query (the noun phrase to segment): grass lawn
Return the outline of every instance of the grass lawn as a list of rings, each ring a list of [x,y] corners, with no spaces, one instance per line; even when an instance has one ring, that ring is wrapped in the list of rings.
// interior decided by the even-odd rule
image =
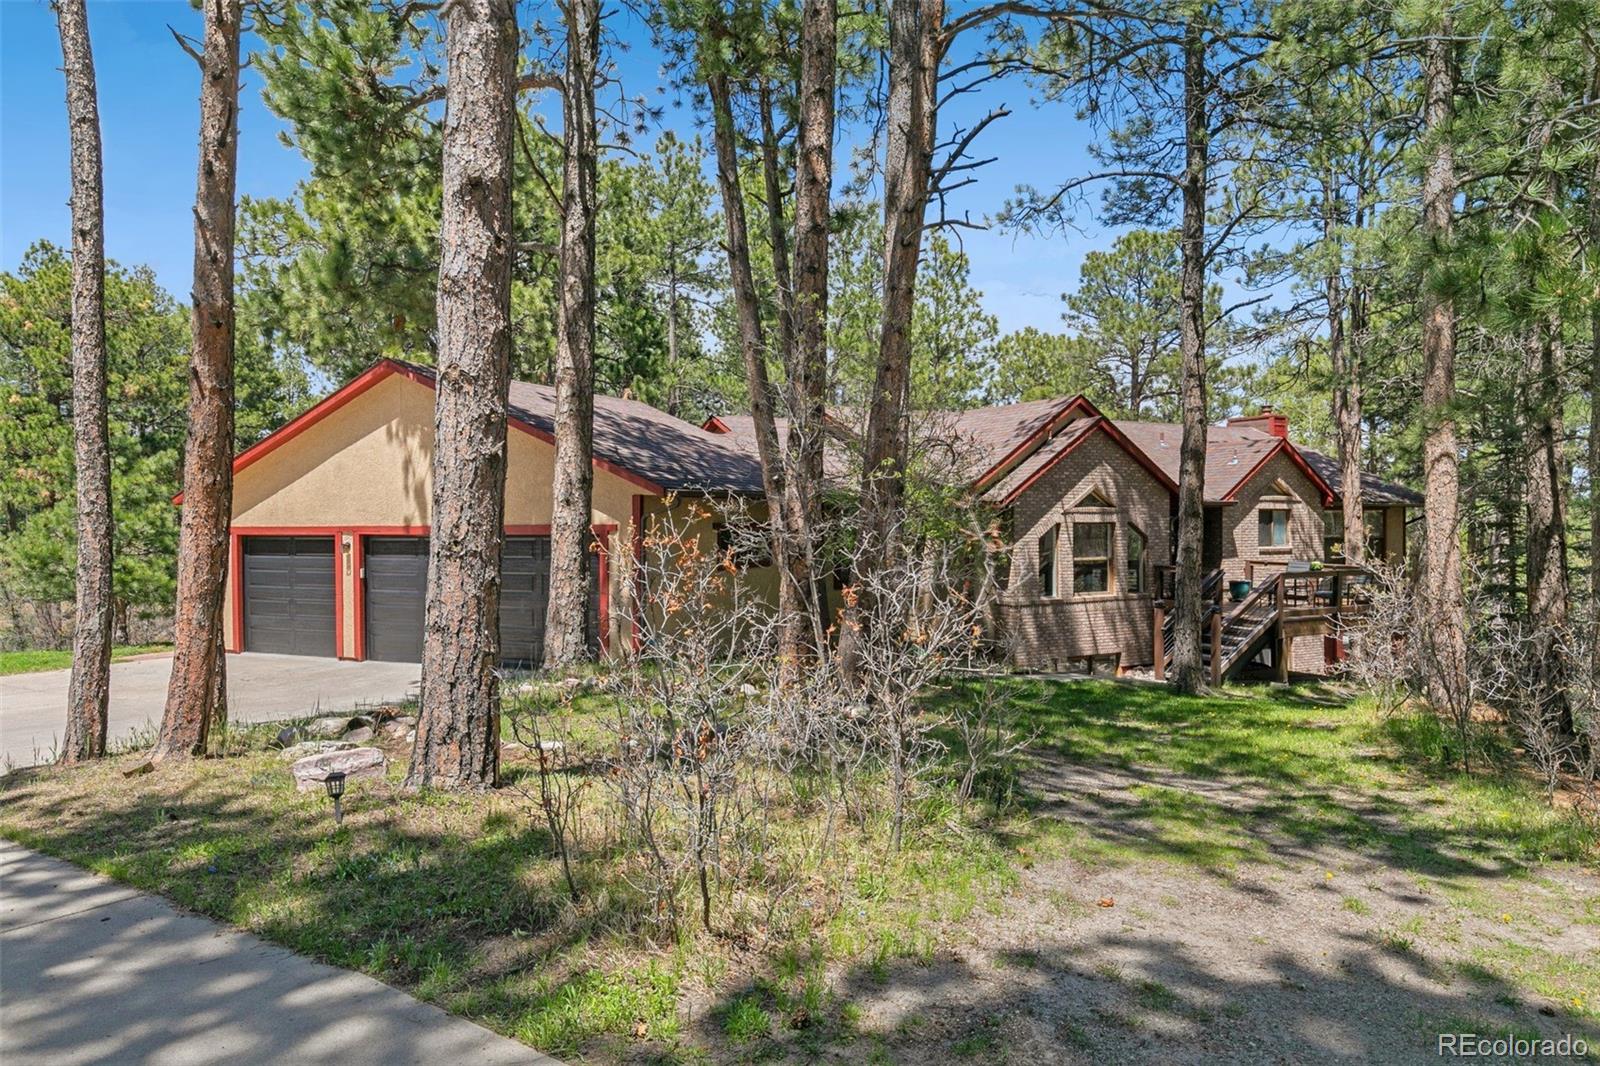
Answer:
[[[70,649],[58,650],[33,650],[0,652],[0,676],[64,669],[71,666],[72,654]],[[115,646],[112,652],[112,661],[119,661],[134,656],[171,650],[171,644],[160,643],[143,645]]]
[[[1169,1024],[1249,1024],[1254,992],[1203,1005],[1207,988],[1111,955],[1090,964],[1090,934],[1110,920],[1179,940],[1245,882],[1276,885],[1286,901],[1311,869],[1329,921],[1372,942],[1385,959],[1423,957],[1455,935],[1448,968],[1455,991],[1424,999],[1404,1024],[1409,1035],[1469,1008],[1499,1025],[1505,1003],[1560,1004],[1558,1017],[1583,1026],[1600,1019],[1600,970],[1570,956],[1551,930],[1600,927],[1600,905],[1569,888],[1597,853],[1594,833],[1573,815],[1554,812],[1509,768],[1466,779],[1445,769],[1446,736],[1423,718],[1385,718],[1329,689],[1234,689],[1210,698],[1176,698],[1157,688],[1102,682],[1003,681],[1009,703],[1038,736],[1026,755],[988,775],[987,794],[1001,799],[963,812],[942,786],[927,793],[903,852],[888,852],[883,809],[860,810],[858,827],[828,826],[802,778],[770,794],[775,843],[761,862],[785,872],[785,892],[739,891],[719,896],[716,931],[660,935],[628,854],[595,846],[579,853],[580,903],[569,902],[525,763],[509,762],[510,786],[490,796],[413,795],[398,788],[406,751],[394,747],[388,780],[351,783],[343,828],[334,828],[324,796],[295,793],[284,762],[259,746],[265,732],[236,733],[231,755],[124,779],[122,762],[70,771],[42,768],[0,778],[0,835],[99,871],[319,959],[369,973],[545,1051],[600,1061],[808,1061],[827,1054],[853,1061],[1028,1061],[1028,1038],[1005,1027],[1057,1010],[1042,1044],[1103,1062]],[[1396,877],[1439,906],[1426,925],[1406,924],[1377,883]],[[1016,1011],[972,998],[974,989],[1020,989]],[[1094,907],[1097,878],[1121,885],[1114,908]],[[1547,901],[1537,907],[1506,903],[1505,885]],[[1078,944],[1050,950],[1054,935]]]

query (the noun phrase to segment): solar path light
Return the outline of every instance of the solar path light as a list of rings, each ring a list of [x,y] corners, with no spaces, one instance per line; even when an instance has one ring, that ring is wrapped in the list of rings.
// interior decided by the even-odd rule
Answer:
[[[336,824],[342,824],[342,809],[341,798],[344,792],[346,777],[345,772],[333,772],[328,774],[324,782],[327,794],[333,801],[334,816]]]

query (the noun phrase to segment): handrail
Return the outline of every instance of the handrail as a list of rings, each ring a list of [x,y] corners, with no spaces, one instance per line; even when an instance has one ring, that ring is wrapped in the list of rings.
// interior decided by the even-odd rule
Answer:
[[[1155,634],[1157,645],[1154,657],[1157,679],[1164,678],[1166,668],[1173,654],[1176,619],[1176,612],[1167,609],[1173,600],[1165,596],[1166,577],[1176,578],[1176,566],[1157,566],[1157,594],[1154,607],[1161,620]],[[1222,611],[1221,594],[1225,575],[1221,568],[1213,568],[1202,577],[1201,596],[1204,605],[1201,618],[1202,629],[1206,626],[1214,615]]]
[[[1262,633],[1277,620],[1284,602],[1284,574],[1278,574],[1272,580],[1255,587],[1226,621],[1224,631],[1224,648],[1232,647],[1222,655],[1222,662],[1213,668],[1217,677],[1225,677],[1242,656]],[[1269,610],[1261,611],[1261,604],[1269,601]],[[1230,635],[1235,639],[1227,640]]]

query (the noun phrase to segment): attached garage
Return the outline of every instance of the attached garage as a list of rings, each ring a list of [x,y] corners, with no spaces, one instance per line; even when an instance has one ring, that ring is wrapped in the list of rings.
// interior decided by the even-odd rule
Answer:
[[[246,651],[297,655],[330,656],[335,654],[335,594],[337,575],[333,537],[248,536],[241,539],[244,640]]]
[[[435,380],[430,368],[384,359],[236,458],[224,640],[229,651],[285,651],[295,654],[412,661],[421,660],[431,513]],[[631,638],[632,627],[622,610],[634,594],[619,560],[643,550],[644,526],[666,497],[758,496],[762,489],[759,465],[741,445],[634,400],[596,395],[590,567],[584,624],[588,645],[601,653]],[[534,665],[541,659],[549,581],[555,413],[555,391],[546,385],[515,381],[510,386],[504,505],[505,543],[500,619],[502,648],[507,664]]]

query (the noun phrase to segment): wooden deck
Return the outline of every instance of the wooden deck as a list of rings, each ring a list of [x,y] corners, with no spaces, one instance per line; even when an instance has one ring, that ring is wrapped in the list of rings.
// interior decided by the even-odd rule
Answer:
[[[1317,569],[1300,569],[1291,564],[1261,577],[1253,564],[1247,564],[1246,573],[1253,579],[1249,593],[1239,602],[1224,602],[1225,581],[1221,570],[1210,571],[1202,581],[1203,610],[1201,627],[1202,661],[1214,685],[1232,676],[1267,648],[1271,648],[1276,678],[1287,681],[1289,669],[1289,640],[1302,635],[1336,636],[1347,618],[1361,614],[1366,607],[1371,574],[1362,567],[1326,563]],[[1171,568],[1158,568],[1158,597],[1155,602],[1153,662],[1157,679],[1163,679],[1170,665],[1174,625]]]

